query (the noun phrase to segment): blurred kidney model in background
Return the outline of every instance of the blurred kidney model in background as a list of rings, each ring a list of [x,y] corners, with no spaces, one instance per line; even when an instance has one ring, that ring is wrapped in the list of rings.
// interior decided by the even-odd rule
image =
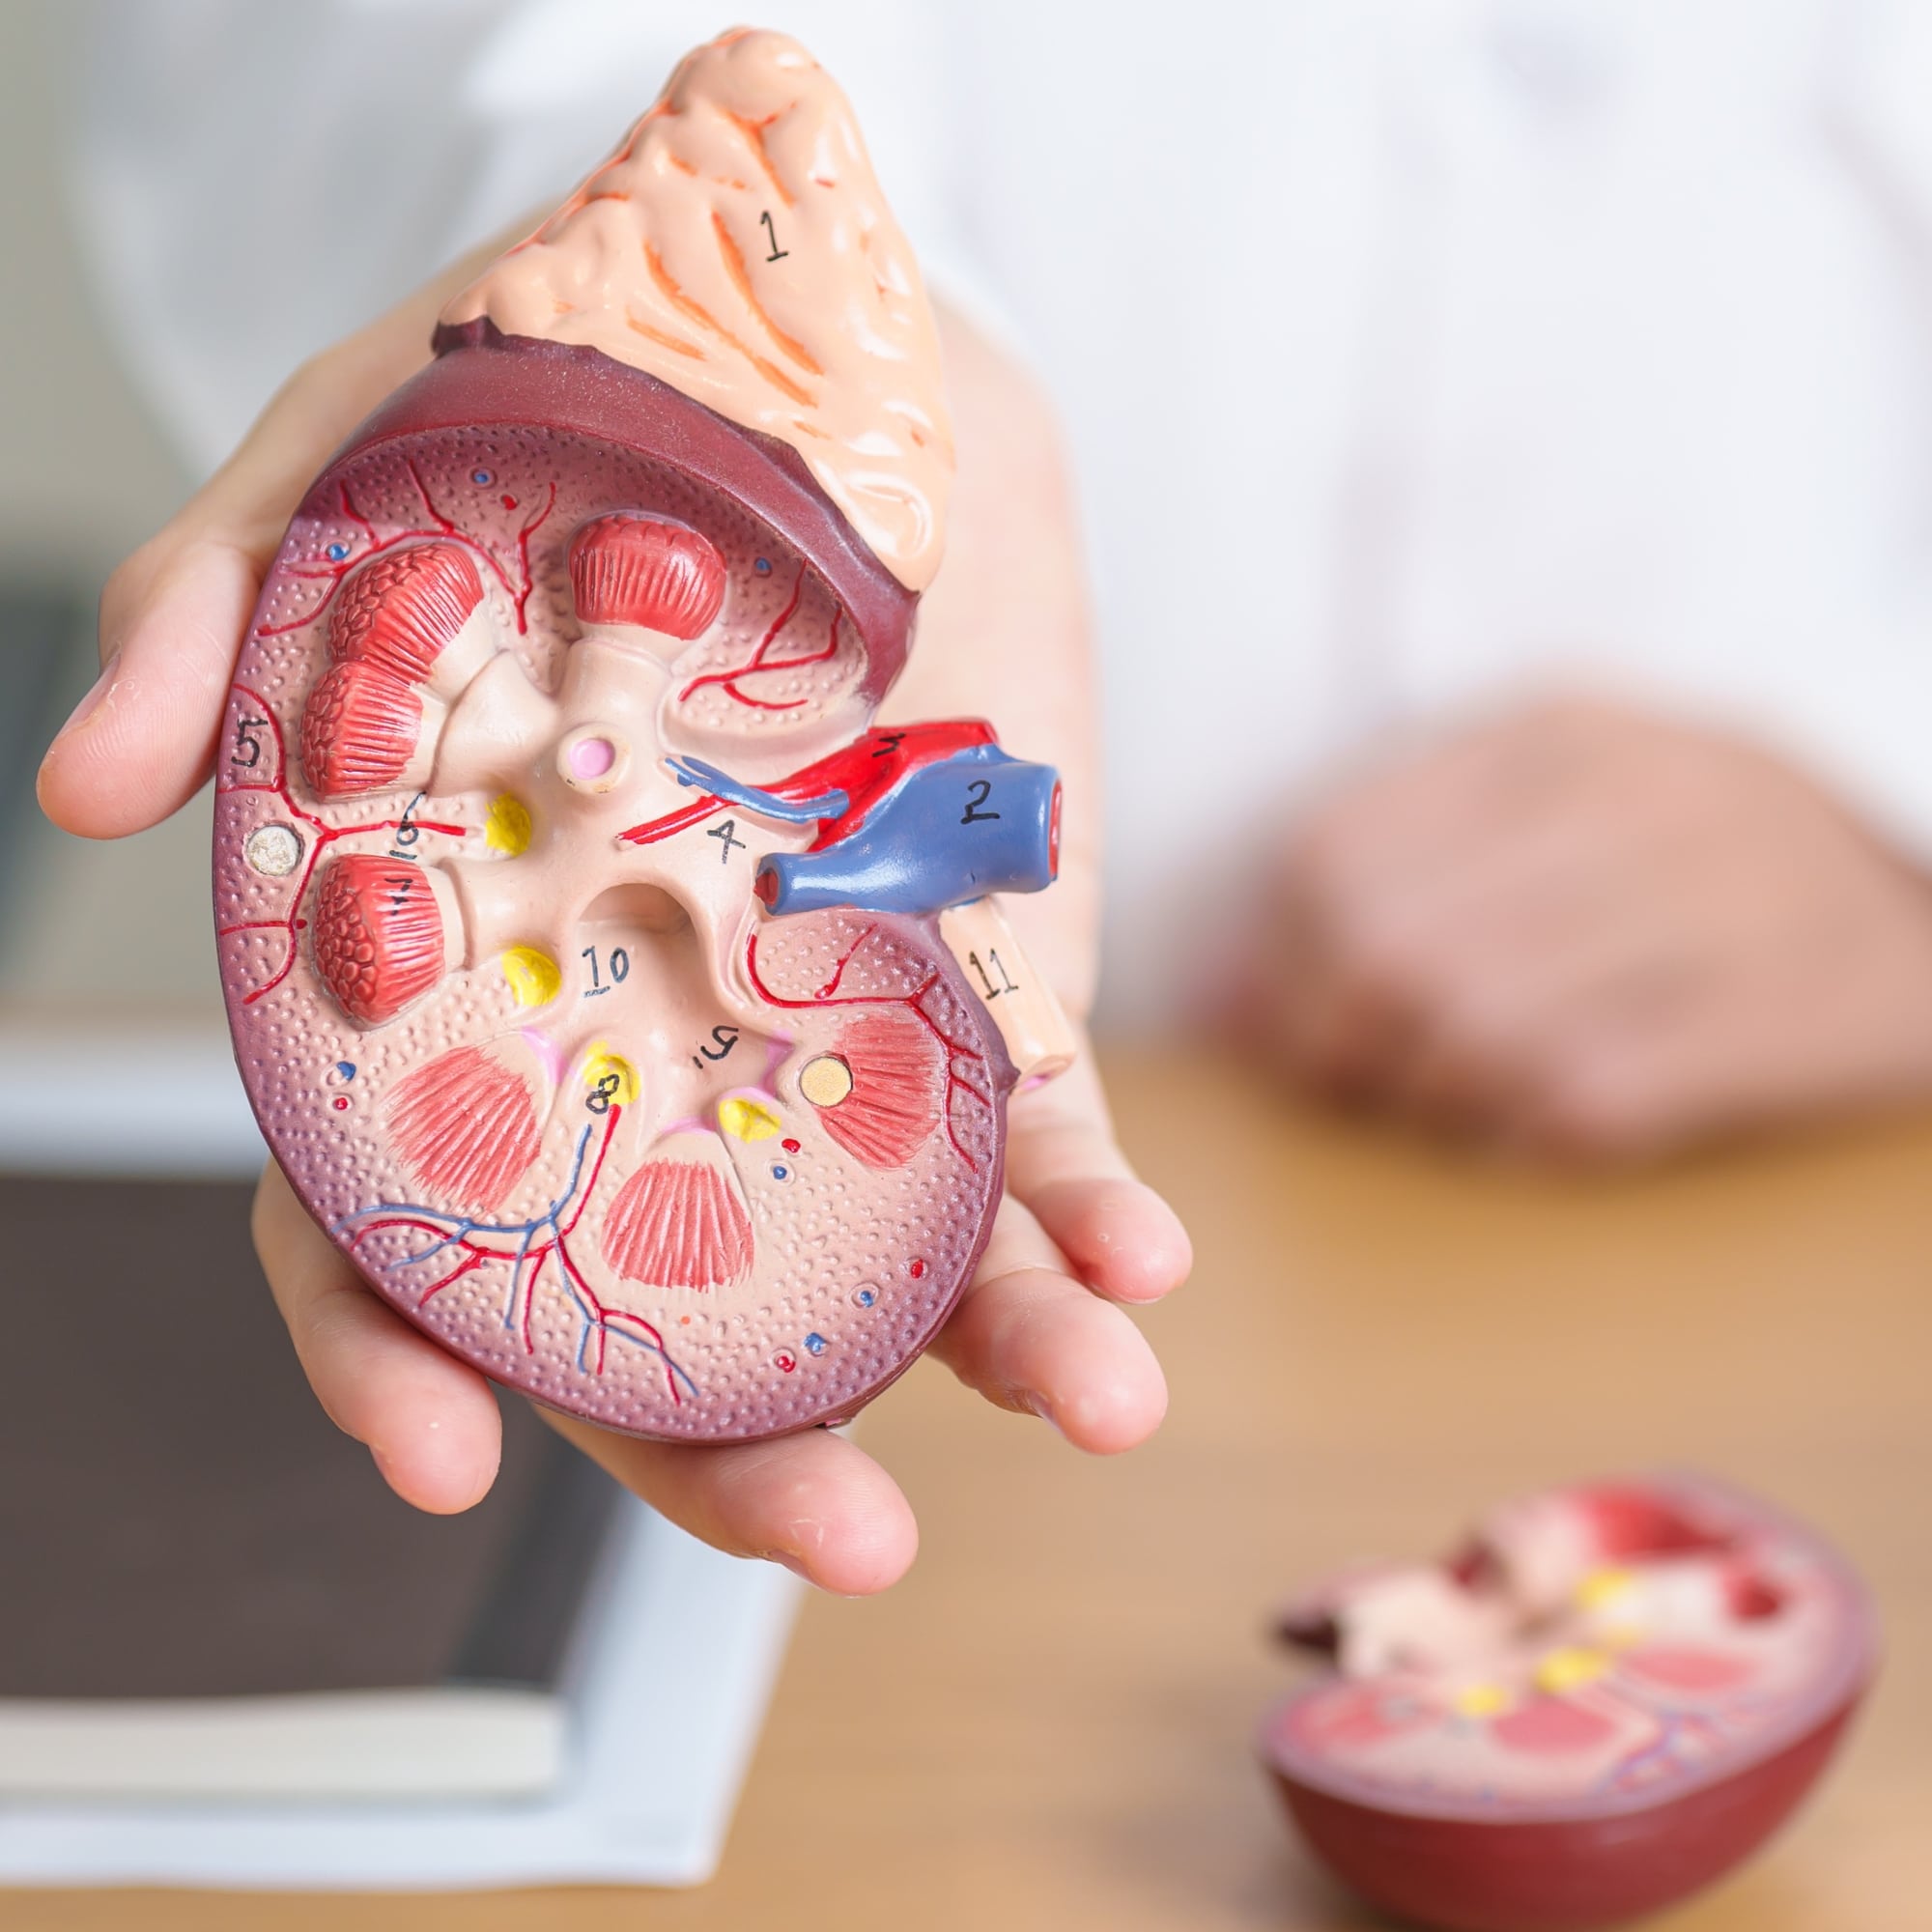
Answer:
[[[1301,1083],[1475,1138],[1578,1156],[1648,1155],[1707,1136],[1899,1101],[1932,1091],[1932,770],[1919,752],[1932,702],[1932,592],[1922,505],[1932,345],[1914,289],[1932,240],[1932,152],[1918,106],[1932,84],[1932,17],[1894,0],[1698,0],[1637,14],[1603,0],[1462,0],[1364,13],[1344,1],[1037,7],[801,0],[779,19],[846,81],[886,186],[944,301],[1050,396],[1083,496],[1109,735],[1110,908],[1103,1020],[1139,1031],[1231,1009]],[[75,149],[76,200],[105,307],[156,408],[203,467],[218,461],[289,370],[596,158],[596,138],[716,19],[696,6],[600,0],[316,0],[298,9],[128,0],[99,14]],[[990,492],[1033,446],[1002,426],[968,448]]]

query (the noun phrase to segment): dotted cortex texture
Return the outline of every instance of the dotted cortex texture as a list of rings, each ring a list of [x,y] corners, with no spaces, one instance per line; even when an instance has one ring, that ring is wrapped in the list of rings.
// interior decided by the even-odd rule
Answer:
[[[910,1363],[951,1310],[977,1259],[1001,1190],[1005,1101],[1013,1074],[994,1028],[928,922],[842,911],[773,920],[750,891],[757,856],[810,833],[736,818],[736,846],[700,823],[650,846],[624,845],[614,833],[686,801],[662,760],[687,751],[759,783],[798,768],[868,723],[863,646],[825,585],[777,532],[661,461],[575,432],[439,429],[349,450],[311,487],[270,574],[237,676],[218,754],[213,892],[222,971],[241,1070],[269,1143],[309,1209],[388,1302],[467,1361],[544,1403],[623,1431],[678,1441],[761,1437],[848,1416]],[[367,601],[412,545],[458,545],[482,582],[460,689],[425,686],[416,760],[392,789],[324,798],[303,769],[303,707],[331,668],[329,626],[337,602]],[[630,757],[610,790],[576,794],[556,775],[589,647],[572,606],[567,552],[572,532],[596,516],[639,511],[687,524],[717,545],[727,572],[722,611],[661,683],[602,644],[599,719],[621,716]],[[409,897],[413,975],[394,1017],[353,1019],[317,969],[346,943],[326,909],[330,868],[348,860]],[[677,1243],[605,1239],[614,1202],[649,1162],[700,1162],[719,1176],[731,1207]],[[631,1280],[605,1252],[679,1253],[683,1276],[736,1275],[692,1287]],[[525,1122],[519,1092],[528,1094],[534,1157],[483,1156],[478,1121]],[[851,1068],[851,1093],[829,1109],[805,1098],[801,1072],[829,1054]],[[423,935],[429,917],[446,935],[441,972],[422,971]],[[367,957],[330,967],[338,986],[371,980]],[[664,1200],[720,1201],[710,1185],[659,1190]],[[734,1232],[751,1224],[750,1267]]]

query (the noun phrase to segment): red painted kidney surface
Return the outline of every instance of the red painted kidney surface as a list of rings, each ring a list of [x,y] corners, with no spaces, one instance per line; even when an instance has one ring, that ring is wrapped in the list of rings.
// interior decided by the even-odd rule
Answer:
[[[1331,1660],[1329,1669],[1269,1713],[1260,1742],[1293,1819],[1322,1861],[1368,1899],[1417,1923],[1469,1932],[1578,1932],[1653,1911],[1708,1883],[1751,1852],[1793,1809],[1826,1764],[1875,1665],[1872,1607],[1855,1575],[1818,1537],[1755,1501],[1698,1478],[1675,1476],[1551,1491],[1492,1511],[1469,1545],[1448,1563],[1360,1571],[1308,1596],[1283,1618],[1286,1637]]]
[[[756,820],[681,781],[668,759],[701,758],[767,786],[856,742],[905,653],[913,600],[853,538],[793,456],[594,352],[469,332],[379,412],[309,489],[270,574],[238,671],[219,748],[214,875],[221,964],[241,1068],[270,1147],[309,1209],[383,1297],[463,1358],[545,1403],[621,1430],[682,1441],[758,1437],[847,1416],[901,1370],[944,1321],[978,1259],[1000,1190],[1009,1056],[929,917],[834,908],[772,917],[753,888],[761,855],[808,849],[813,828]]]

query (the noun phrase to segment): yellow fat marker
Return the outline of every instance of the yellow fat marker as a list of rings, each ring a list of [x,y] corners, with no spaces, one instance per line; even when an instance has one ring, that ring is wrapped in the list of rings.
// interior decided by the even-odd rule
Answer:
[[[607,1043],[600,1040],[592,1045],[583,1065],[583,1081],[586,1089],[603,1095],[611,1104],[629,1105],[639,1097],[640,1087],[637,1072],[631,1063],[611,1051]]]
[[[729,1096],[718,1104],[718,1120],[723,1132],[752,1143],[780,1133],[781,1123],[778,1116],[759,1102],[740,1096]]]
[[[532,834],[532,821],[527,808],[514,794],[504,793],[493,800],[486,812],[485,842],[489,849],[512,858],[522,855],[528,847]]]
[[[519,1005],[526,1008],[546,1006],[556,997],[561,985],[561,975],[557,964],[541,951],[530,947],[512,946],[500,956],[503,974]]]

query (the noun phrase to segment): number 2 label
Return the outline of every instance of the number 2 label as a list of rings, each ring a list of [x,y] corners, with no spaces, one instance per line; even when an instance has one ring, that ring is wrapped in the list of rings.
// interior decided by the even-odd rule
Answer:
[[[992,790],[991,781],[981,779],[970,782],[967,807],[959,822],[963,825],[999,819],[1002,815],[998,811],[984,810]]]

